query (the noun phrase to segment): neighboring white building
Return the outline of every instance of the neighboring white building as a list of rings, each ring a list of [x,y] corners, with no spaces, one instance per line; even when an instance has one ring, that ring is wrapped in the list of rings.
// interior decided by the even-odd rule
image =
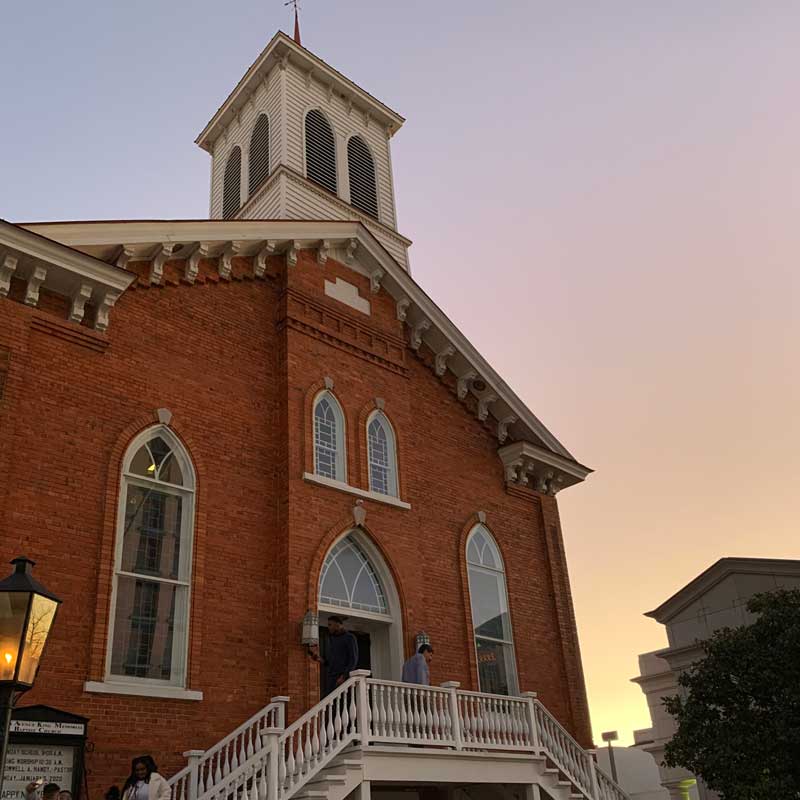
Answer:
[[[669,792],[661,786],[658,766],[652,756],[648,752],[644,752],[635,745],[631,747],[614,747],[614,757],[619,784],[628,794],[631,800],[669,800]],[[598,765],[607,775],[612,773],[609,752],[607,747],[602,747],[593,751],[596,756]]]
[[[637,747],[652,754],[659,766],[662,784],[669,792],[669,798],[690,798],[689,785],[695,776],[683,769],[671,769],[663,766],[664,749],[676,730],[674,720],[663,707],[662,698],[678,693],[677,675],[702,657],[701,642],[723,627],[739,627],[753,623],[755,617],[747,611],[746,604],[753,595],[781,588],[800,588],[800,560],[737,558],[722,558],[657,608],[645,614],[665,625],[669,644],[668,648],[639,655],[640,675],[632,680],[640,685],[647,699],[653,726],[651,730],[638,732]],[[698,781],[697,790],[700,800],[715,800],[718,796]]]

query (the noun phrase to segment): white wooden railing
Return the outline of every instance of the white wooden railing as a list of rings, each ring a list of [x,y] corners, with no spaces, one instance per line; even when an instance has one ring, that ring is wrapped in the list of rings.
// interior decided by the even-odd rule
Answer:
[[[546,757],[586,800],[630,800],[623,790],[598,768],[590,754],[586,752],[530,692],[518,698],[460,690],[458,683],[450,682],[436,688],[374,679],[365,671],[355,671],[350,678],[286,729],[283,698],[256,715],[209,751],[190,753],[190,765],[171,779],[174,800],[290,800],[348,746],[358,743],[366,749],[373,745],[395,743],[465,751],[506,751],[528,753]]]
[[[364,708],[363,698],[359,696],[365,689],[364,680],[369,673],[358,671],[351,674],[350,678],[279,735],[275,744],[277,769],[277,798],[289,798],[331,761],[335,756],[351,743],[359,739],[358,712],[359,707]]]
[[[598,767],[596,767],[597,780],[598,784],[598,795],[599,800],[627,800],[628,797],[622,789],[608,776]]]
[[[285,725],[285,707],[289,697],[275,697],[262,709],[207,751],[189,751],[183,755],[190,761],[186,767],[171,777],[168,782],[172,790],[172,800],[193,800],[222,783],[241,766],[253,758],[263,747],[262,735],[268,729],[283,729]]]
[[[533,703],[534,713],[534,722],[542,747],[554,763],[567,775],[574,785],[588,797],[597,797],[596,778],[596,765],[594,760],[560,724],[556,718],[536,699]]]

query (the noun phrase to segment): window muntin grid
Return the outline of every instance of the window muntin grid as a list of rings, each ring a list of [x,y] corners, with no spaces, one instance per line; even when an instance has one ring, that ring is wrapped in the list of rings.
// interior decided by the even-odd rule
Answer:
[[[320,577],[319,588],[319,603],[323,605],[346,608],[384,615],[390,615],[385,593],[376,571],[367,556],[350,534],[337,543],[331,550],[325,560]]]
[[[386,417],[381,412],[377,412],[368,420],[367,434],[370,490],[386,495],[397,496],[398,492],[397,486],[396,445],[393,431]]]
[[[334,397],[326,392],[317,399],[314,408],[314,446],[315,474],[337,481],[345,481],[343,436],[344,432],[343,417],[340,407]]]
[[[109,673],[112,679],[141,679],[176,685],[185,681],[185,652],[188,638],[191,561],[193,474],[188,458],[168,432],[156,430],[137,442],[125,461],[122,484],[120,522],[114,579],[114,603],[109,650]]]
[[[513,694],[516,690],[516,675],[513,636],[510,617],[504,565],[497,545],[488,529],[482,525],[477,525],[470,534],[467,543],[467,559],[470,599],[478,667],[480,691],[498,694]]]

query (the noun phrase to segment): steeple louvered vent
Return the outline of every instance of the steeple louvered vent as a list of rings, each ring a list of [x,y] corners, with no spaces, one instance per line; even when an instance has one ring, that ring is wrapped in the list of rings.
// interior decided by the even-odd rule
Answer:
[[[331,127],[324,115],[319,110],[312,110],[306,115],[305,122],[306,150],[306,174],[309,180],[314,182],[333,193],[337,194],[337,179],[335,141]]]
[[[270,138],[269,120],[266,114],[260,114],[251,134],[249,165],[249,195],[252,196],[268,177],[270,168]]]
[[[376,179],[374,162],[371,154],[365,142],[358,136],[353,136],[348,143],[348,161],[351,201],[354,207],[378,219],[378,209]]]
[[[236,145],[229,156],[225,168],[223,188],[223,219],[229,219],[235,216],[241,205],[241,149]]]

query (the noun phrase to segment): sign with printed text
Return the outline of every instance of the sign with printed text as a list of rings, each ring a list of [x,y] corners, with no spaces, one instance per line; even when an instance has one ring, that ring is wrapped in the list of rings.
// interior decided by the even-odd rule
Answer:
[[[39,786],[39,794],[43,785],[54,782],[61,788],[72,789],[76,747],[70,746],[23,744],[9,744],[8,749],[2,791],[1,800],[25,800],[27,784],[43,779],[43,783]]]
[[[85,736],[85,725],[80,723],[71,723],[47,721],[29,720],[16,720],[12,719],[10,726],[10,732],[25,734],[31,733],[36,734]]]

